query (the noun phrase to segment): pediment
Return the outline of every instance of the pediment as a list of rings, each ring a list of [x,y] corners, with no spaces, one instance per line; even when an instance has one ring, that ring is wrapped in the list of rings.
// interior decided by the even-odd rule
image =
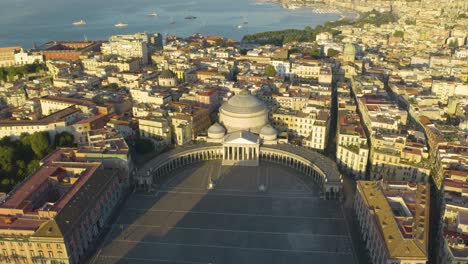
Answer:
[[[229,134],[224,137],[224,143],[227,144],[239,144],[254,145],[258,144],[258,136],[250,132],[246,131],[237,131],[239,132],[234,132]]]

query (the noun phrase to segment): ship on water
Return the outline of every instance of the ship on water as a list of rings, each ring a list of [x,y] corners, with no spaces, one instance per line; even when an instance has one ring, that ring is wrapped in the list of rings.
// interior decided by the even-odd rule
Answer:
[[[149,17],[154,17],[158,16],[158,15],[154,10],[153,12],[148,14]]]
[[[87,23],[83,20],[79,20],[81,21],[73,22],[72,25],[75,26],[85,26],[86,24]]]
[[[115,24],[114,26],[118,28],[121,28],[126,27],[129,25],[125,23],[120,23],[122,22]]]
[[[190,20],[196,19],[198,17],[194,16],[186,16],[185,19]]]

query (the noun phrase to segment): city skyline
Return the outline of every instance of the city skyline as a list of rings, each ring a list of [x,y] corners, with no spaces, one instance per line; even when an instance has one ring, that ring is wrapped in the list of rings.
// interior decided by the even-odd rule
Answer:
[[[44,28],[27,37],[48,38],[32,48],[19,42],[0,46],[0,263],[370,263],[455,264],[468,262],[466,181],[468,174],[468,5],[462,0],[444,1],[287,0],[269,1],[245,1],[226,5],[226,15],[208,0],[196,3],[150,3],[160,7],[148,9],[148,3],[117,6],[101,19],[101,31],[81,41],[72,36],[78,31],[96,30],[96,20],[85,17],[67,18],[52,15],[63,8],[86,7],[85,1],[58,5],[56,10],[43,11],[47,4],[33,12],[67,24],[62,30],[37,22]],[[27,2],[17,2],[6,19],[15,22],[28,15],[15,10]],[[123,9],[140,20],[110,18]],[[156,22],[148,31],[137,25],[146,21]],[[90,14],[101,14],[105,9],[100,2]],[[200,23],[209,18],[205,31],[198,31]],[[20,21],[11,30],[22,33]]]

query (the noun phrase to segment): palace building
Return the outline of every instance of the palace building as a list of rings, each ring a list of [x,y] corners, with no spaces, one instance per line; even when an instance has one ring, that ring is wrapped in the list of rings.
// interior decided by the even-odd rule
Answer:
[[[113,130],[100,129],[88,133],[90,144],[76,148],[59,148],[41,160],[39,168],[11,191],[0,204],[0,263],[55,263],[59,264],[82,263],[93,244],[108,223],[109,219],[117,204],[129,187],[129,174],[132,169],[130,161],[128,147],[123,139]]]

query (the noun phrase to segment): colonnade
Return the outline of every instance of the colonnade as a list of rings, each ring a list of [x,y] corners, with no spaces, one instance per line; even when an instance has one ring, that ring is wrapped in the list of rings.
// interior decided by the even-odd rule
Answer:
[[[281,164],[297,170],[307,176],[311,177],[314,182],[320,187],[323,197],[328,199],[339,198],[341,191],[341,183],[334,183],[328,182],[327,175],[322,170],[309,160],[305,158],[298,156],[293,153],[282,153],[285,152],[272,149],[260,149],[255,147],[247,148],[237,148],[233,146],[225,146],[221,147],[216,147],[193,150],[176,154],[158,162],[148,171],[144,177],[139,176],[136,181],[140,184],[150,185],[154,183],[160,184],[160,178],[177,169],[193,163],[209,160],[223,160],[226,158],[239,159],[240,161],[244,160],[255,159]]]
[[[297,170],[306,175],[312,178],[315,183],[319,186],[322,187],[327,180],[325,175],[323,175],[317,171],[317,168],[313,168],[311,162],[306,160],[301,160],[291,157],[291,155],[286,156],[282,154],[265,151],[262,151],[261,156],[260,154],[260,159],[266,161],[281,164]]]
[[[178,168],[180,168],[190,164],[202,161],[211,160],[218,160],[223,158],[223,154],[220,148],[215,149],[205,149],[187,153],[182,153],[176,157],[170,159],[166,162],[157,167],[153,168],[151,173],[156,182],[159,177],[164,175]]]
[[[223,159],[226,160],[257,160],[259,156],[259,152],[258,147],[242,146],[223,146]]]

